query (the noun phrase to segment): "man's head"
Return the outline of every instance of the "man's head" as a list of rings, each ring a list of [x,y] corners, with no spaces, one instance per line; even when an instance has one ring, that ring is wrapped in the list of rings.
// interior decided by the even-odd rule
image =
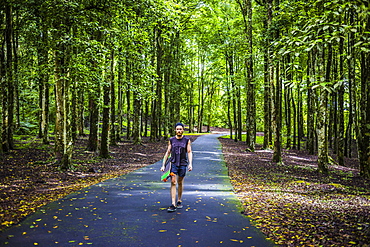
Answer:
[[[175,131],[177,136],[182,136],[184,131],[184,126],[183,124],[179,122],[180,123],[176,123],[175,126]]]

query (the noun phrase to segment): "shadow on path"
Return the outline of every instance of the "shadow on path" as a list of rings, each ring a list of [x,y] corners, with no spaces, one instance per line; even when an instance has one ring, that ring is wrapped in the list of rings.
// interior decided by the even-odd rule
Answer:
[[[261,233],[250,224],[249,219],[240,213],[241,209],[237,199],[233,192],[222,157],[220,144],[217,139],[218,135],[205,135],[198,138],[193,144],[194,170],[187,173],[184,186],[183,202],[184,208],[174,213],[168,213],[166,209],[170,205],[169,182],[165,183],[161,182],[159,169],[161,165],[161,161],[132,173],[97,184],[72,194],[58,201],[49,204],[27,218],[20,224],[0,233],[0,246],[63,246],[78,246],[82,245],[105,246],[214,246],[222,245],[227,246],[274,246]]]

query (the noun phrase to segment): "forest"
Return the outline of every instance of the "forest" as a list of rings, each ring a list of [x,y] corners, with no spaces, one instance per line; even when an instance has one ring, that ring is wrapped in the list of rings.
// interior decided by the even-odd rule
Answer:
[[[0,6],[1,44],[0,56],[1,96],[1,153],[14,149],[14,135],[31,134],[42,139],[43,143],[55,142],[55,160],[62,170],[68,170],[72,165],[74,142],[81,136],[88,134],[87,150],[99,152],[100,157],[109,157],[109,147],[124,137],[139,145],[145,135],[155,142],[171,134],[173,122],[180,121],[188,124],[190,132],[209,131],[210,126],[229,128],[231,137],[237,141],[242,139],[242,133],[246,133],[246,147],[254,152],[257,132],[264,132],[264,148],[274,149],[273,162],[281,162],[281,148],[305,149],[318,154],[318,169],[323,173],[328,173],[328,165],[333,162],[343,165],[343,157],[358,156],[361,176],[370,178],[370,159],[369,40],[370,22],[368,1],[322,1],[247,0],[223,1],[172,1],[150,0],[131,1],[73,0],[69,1],[7,0]],[[336,162],[329,155],[329,149],[336,153]]]
[[[38,144],[42,150],[36,151],[46,159],[45,167],[56,166],[60,172],[58,180],[81,167],[76,157],[88,156],[83,159],[99,157],[99,162],[115,168],[118,161],[110,159],[114,153],[125,151],[125,166],[131,162],[140,166],[152,163],[161,158],[165,141],[173,132],[173,124],[182,121],[190,134],[211,132],[215,127],[226,129],[232,142],[222,141],[225,147],[242,143],[242,149],[234,147],[242,158],[247,151],[255,162],[253,171],[270,173],[282,169],[284,150],[298,153],[303,151],[316,157],[316,173],[307,172],[307,176],[333,179],[331,167],[351,167],[358,170],[365,191],[370,177],[370,2],[363,0],[306,0],[203,0],[10,0],[3,0],[0,5],[0,131],[1,135],[0,156],[0,176],[15,176],[17,167],[8,161],[21,155],[28,168],[38,173],[37,160],[27,159],[27,151],[20,150],[20,146]],[[235,161],[227,156],[236,189],[243,190],[249,187],[236,176],[246,164],[244,158]],[[368,216],[364,213],[360,226],[349,216],[346,222],[362,233],[364,244],[368,239]],[[131,151],[149,147],[147,160],[134,160]],[[8,211],[1,226],[10,226],[13,222]],[[267,157],[271,167],[261,169],[258,162]],[[330,188],[336,190],[343,177],[336,176]],[[297,188],[314,186],[306,181],[298,180]],[[272,155],[264,157],[256,149],[271,150]],[[35,209],[33,204],[22,211],[23,217]],[[45,181],[36,177],[37,187],[45,186]],[[357,167],[345,163],[354,159]],[[131,146],[117,146],[123,142],[129,142]],[[285,212],[291,212],[292,202],[289,207]],[[249,211],[263,213],[255,208]],[[296,216],[304,211],[296,210]],[[354,239],[347,243],[357,244]],[[284,242],[282,234],[278,239]]]

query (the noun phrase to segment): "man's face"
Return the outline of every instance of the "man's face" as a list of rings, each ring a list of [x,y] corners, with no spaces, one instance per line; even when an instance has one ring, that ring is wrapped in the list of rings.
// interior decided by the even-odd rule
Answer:
[[[176,126],[176,127],[175,131],[177,136],[182,136],[184,131],[183,127],[181,126]]]

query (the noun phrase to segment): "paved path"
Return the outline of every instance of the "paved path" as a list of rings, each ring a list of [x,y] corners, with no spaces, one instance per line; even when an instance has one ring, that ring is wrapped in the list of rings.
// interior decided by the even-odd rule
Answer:
[[[92,244],[94,246],[201,246],[274,246],[263,235],[250,224],[249,219],[240,213],[241,209],[237,199],[232,190],[222,158],[220,144],[216,135],[206,135],[198,138],[193,144],[194,170],[186,174],[183,198],[184,208],[174,213],[169,213],[165,210],[170,204],[169,188],[170,184],[161,182],[159,169],[161,162],[148,166],[130,174],[103,182],[72,194],[56,202],[51,203],[25,219],[20,225],[0,233],[0,246],[76,246]]]

